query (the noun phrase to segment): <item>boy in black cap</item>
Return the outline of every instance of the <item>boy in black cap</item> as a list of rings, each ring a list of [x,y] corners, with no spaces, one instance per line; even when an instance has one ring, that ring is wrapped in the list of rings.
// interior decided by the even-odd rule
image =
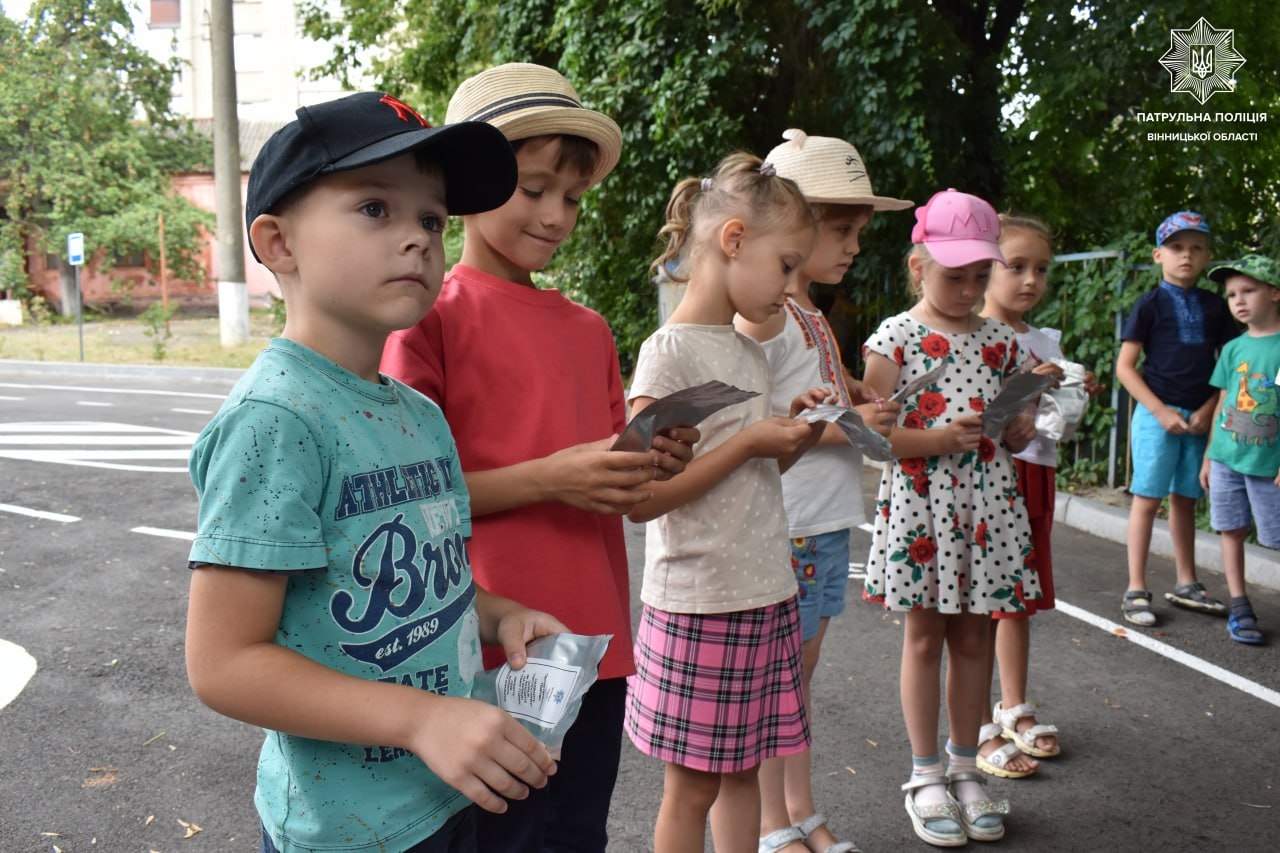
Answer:
[[[452,436],[436,404],[377,370],[385,338],[393,330],[413,326],[430,308],[441,286],[444,261],[441,234],[448,213],[475,213],[503,204],[515,187],[515,160],[500,131],[478,122],[435,128],[390,95],[364,93],[296,111],[298,117],[267,141],[250,172],[246,213],[252,252],[278,279],[289,310],[285,328],[242,377],[193,447],[189,468],[200,499],[198,532],[193,547],[186,664],[198,698],[219,712],[266,729],[255,800],[262,822],[262,851],[474,851],[474,803],[496,811],[545,783],[555,767],[545,748],[504,711],[466,698],[481,664],[480,640],[501,645],[513,667],[523,666],[526,641],[565,629],[557,620],[475,587],[467,555],[471,508]]]

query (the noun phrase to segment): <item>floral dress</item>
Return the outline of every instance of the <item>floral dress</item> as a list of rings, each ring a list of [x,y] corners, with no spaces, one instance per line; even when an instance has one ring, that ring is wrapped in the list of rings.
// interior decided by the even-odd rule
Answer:
[[[1025,601],[1041,597],[1027,521],[1011,454],[999,444],[983,436],[977,450],[938,456],[900,459],[883,471],[876,504],[875,525],[863,596],[896,611],[932,608],[945,613],[1025,612]],[[1012,328],[989,318],[975,331],[964,335],[935,332],[905,313],[886,319],[864,346],[864,353],[880,353],[900,366],[897,389],[945,362],[949,367],[943,376],[904,400],[899,425],[906,428],[942,428],[960,416],[981,412],[998,393],[1004,381],[1024,366]]]

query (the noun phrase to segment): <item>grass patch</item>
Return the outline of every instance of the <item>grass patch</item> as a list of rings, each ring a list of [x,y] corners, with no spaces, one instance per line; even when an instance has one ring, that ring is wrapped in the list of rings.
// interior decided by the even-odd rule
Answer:
[[[228,348],[221,346],[219,322],[217,316],[188,316],[178,312],[169,322],[170,333],[159,350],[149,325],[139,316],[124,317],[86,316],[83,326],[83,361],[87,363],[114,364],[161,364],[165,365],[242,368],[248,367],[278,329],[278,320],[267,310],[251,310],[250,315],[250,339],[248,343]],[[59,362],[80,362],[80,328],[74,319],[34,325],[29,318],[23,326],[0,326],[0,359]],[[156,358],[162,348],[162,358]]]

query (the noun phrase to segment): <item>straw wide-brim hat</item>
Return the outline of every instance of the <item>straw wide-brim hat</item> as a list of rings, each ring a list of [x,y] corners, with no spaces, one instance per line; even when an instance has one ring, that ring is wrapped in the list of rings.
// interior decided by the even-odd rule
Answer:
[[[769,152],[765,160],[775,166],[777,174],[794,181],[810,203],[869,205],[875,210],[902,210],[914,206],[911,201],[875,195],[863,159],[855,147],[843,139],[829,137],[811,136],[799,129],[788,129],[782,134],[786,141]]]
[[[609,174],[617,164],[621,153],[621,132],[617,123],[603,114],[584,107],[578,94],[566,78],[554,69],[530,63],[508,63],[488,69],[464,81],[454,93],[447,108],[446,124],[468,121],[483,121],[495,126],[511,141],[546,135],[572,135],[585,138],[595,143],[599,150],[599,160],[591,181],[596,184]]]

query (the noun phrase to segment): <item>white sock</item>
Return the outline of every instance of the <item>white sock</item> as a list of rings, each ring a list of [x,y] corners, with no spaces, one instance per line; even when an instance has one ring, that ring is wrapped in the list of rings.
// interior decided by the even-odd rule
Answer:
[[[913,755],[912,760],[913,765],[912,780],[927,777],[941,778],[945,775],[943,766],[939,755],[935,754],[922,757]],[[947,789],[945,785],[932,785],[914,789],[912,793],[914,802],[919,806],[938,805],[946,802]]]
[[[949,771],[961,772],[966,771],[978,772],[976,761],[977,748],[967,748],[948,743],[947,750],[949,761]],[[980,783],[966,780],[953,783],[952,787],[955,797],[961,802],[973,802],[987,799],[984,789]],[[974,755],[964,754],[970,752]]]

